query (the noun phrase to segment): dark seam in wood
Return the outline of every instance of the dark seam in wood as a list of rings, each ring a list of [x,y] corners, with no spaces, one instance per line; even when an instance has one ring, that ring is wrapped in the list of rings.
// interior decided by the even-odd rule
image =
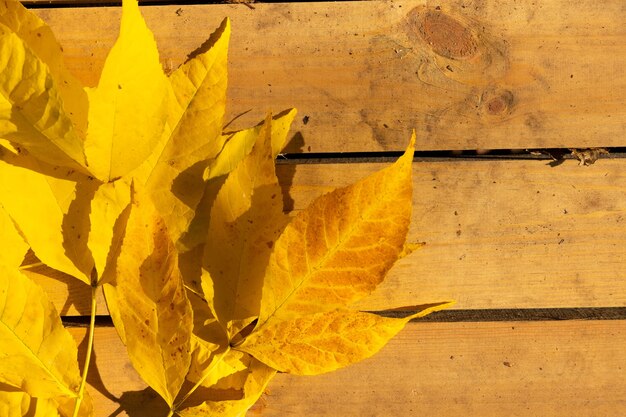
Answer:
[[[626,320],[626,307],[582,307],[580,308],[535,308],[513,309],[490,309],[456,310],[445,310],[433,313],[425,317],[413,320],[416,322],[436,322],[440,323],[453,322],[491,322],[514,321],[552,321],[575,320]],[[408,311],[396,311],[385,311],[375,312],[376,314],[386,317],[406,317],[414,312]]]

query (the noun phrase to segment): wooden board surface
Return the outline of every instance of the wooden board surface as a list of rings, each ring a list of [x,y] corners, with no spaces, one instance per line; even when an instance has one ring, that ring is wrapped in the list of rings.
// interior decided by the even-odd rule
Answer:
[[[601,160],[593,166],[581,167],[571,160],[554,169],[542,161],[459,161],[414,163],[414,211],[409,240],[426,242],[427,246],[398,263],[382,286],[358,306],[364,309],[378,309],[450,299],[458,300],[457,309],[581,307],[626,306],[626,283],[623,278],[626,265],[623,249],[626,245],[626,160]],[[279,165],[278,171],[286,196],[287,210],[301,210],[317,196],[336,187],[346,185],[382,168],[385,164],[355,164]],[[63,315],[88,314],[89,288],[77,280],[65,278],[59,281],[35,276],[51,295]],[[98,310],[106,314],[106,307],[101,302]]]
[[[595,0],[505,1],[489,0],[469,3],[461,0],[443,2],[419,1],[379,1],[255,4],[253,10],[243,5],[180,5],[143,7],[143,12],[160,45],[164,67],[171,69],[179,65],[188,53],[201,44],[225,16],[231,17],[233,29],[230,58],[229,118],[249,110],[234,126],[241,126],[261,120],[267,111],[296,107],[301,111],[294,128],[299,140],[292,142],[287,152],[324,152],[397,150],[403,148],[413,128],[417,129],[419,150],[622,146],[626,128],[626,54],[626,11],[621,0],[605,0],[601,5]],[[65,48],[68,64],[86,83],[95,84],[104,59],[117,34],[119,8],[97,8],[36,9],[52,27]]]
[[[295,377],[280,374],[270,383],[267,393],[248,415],[270,417],[299,416],[322,417],[405,416],[422,415],[445,416],[458,415],[482,417],[489,416],[617,416],[626,413],[624,370],[626,366],[623,347],[626,342],[626,321],[567,321],[561,322],[443,323],[412,323],[376,356],[352,367],[325,375],[313,377]],[[112,328],[97,328],[95,344],[95,365],[90,372],[90,391],[99,407],[95,417],[112,416],[165,416],[164,403],[139,378],[129,363],[123,346]],[[85,329],[70,329],[78,341],[84,337]]]

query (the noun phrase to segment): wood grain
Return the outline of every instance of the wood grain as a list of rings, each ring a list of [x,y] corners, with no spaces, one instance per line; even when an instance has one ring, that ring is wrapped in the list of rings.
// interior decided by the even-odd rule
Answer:
[[[261,120],[267,112],[296,106],[301,113],[293,128],[297,138],[287,147],[287,152],[321,152],[397,150],[403,148],[412,128],[417,129],[418,149],[425,150],[622,146],[626,128],[626,48],[626,11],[621,0],[605,0],[600,7],[596,0],[498,1],[402,1],[373,1],[255,4],[253,10],[243,5],[180,5],[143,7],[143,12],[159,43],[164,66],[169,70],[178,66],[189,52],[199,46],[226,15],[232,20],[233,30],[230,54],[229,118],[247,111],[233,126],[244,126]],[[36,9],[37,13],[49,23],[64,46],[69,67],[86,83],[95,84],[104,59],[117,34],[119,8],[82,8]]]
[[[548,166],[545,161],[467,161],[414,163],[414,211],[409,240],[426,242],[426,246],[399,262],[379,289],[359,304],[360,308],[372,310],[451,299],[457,300],[456,309],[512,308],[605,307],[626,306],[626,258],[623,253],[626,242],[626,160],[601,160],[590,167],[579,166],[572,160],[555,168]],[[349,184],[381,168],[385,164],[278,165],[278,174],[283,185],[287,210],[301,210],[315,197],[336,187]],[[66,278],[63,282],[34,276],[48,291],[63,315],[88,314],[89,289],[79,281]],[[102,302],[99,306],[100,314],[107,314]]]
[[[461,415],[468,416],[576,416],[623,415],[626,411],[623,394],[626,389],[624,374],[626,368],[623,347],[626,342],[626,321],[557,321],[552,322],[450,323],[412,323],[376,356],[351,367],[329,374],[313,377],[278,376],[271,382],[266,394],[248,415],[252,416],[277,417],[291,416],[332,417],[339,415],[348,417],[432,415],[437,416]],[[112,328],[98,328],[96,334],[95,367],[90,371],[89,388],[96,406],[96,417],[111,415],[157,417],[165,415],[165,405],[152,390],[147,390],[129,363],[124,349]],[[84,337],[85,329],[69,329],[78,341]]]

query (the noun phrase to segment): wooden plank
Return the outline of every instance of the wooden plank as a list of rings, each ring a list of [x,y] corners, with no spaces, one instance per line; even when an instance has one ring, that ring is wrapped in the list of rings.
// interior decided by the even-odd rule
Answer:
[[[626,341],[626,321],[559,321],[553,322],[447,323],[412,323],[376,356],[346,369],[317,377],[298,377],[279,375],[271,382],[266,394],[249,414],[256,416],[360,416],[462,415],[467,416],[579,416],[622,415],[626,413],[625,382],[626,361],[622,349]],[[154,417],[165,415],[164,404],[152,390],[147,390],[129,363],[124,349],[112,328],[98,328],[96,334],[95,366],[90,370],[90,391],[96,403],[96,417],[113,415]],[[70,329],[79,341],[85,334],[85,329]],[[114,401],[122,397],[122,408]]]
[[[426,242],[426,246],[397,264],[382,286],[358,306],[365,309],[379,309],[452,298],[458,301],[457,309],[494,308],[579,307],[625,306],[626,302],[622,285],[626,262],[619,248],[626,244],[626,232],[622,226],[626,205],[624,160],[608,160],[589,167],[580,167],[572,160],[554,169],[542,161],[468,161],[414,163],[414,211],[409,240]],[[294,210],[302,209],[316,194],[354,181],[375,169],[373,164],[342,166],[298,166],[290,186]],[[289,167],[280,167],[280,171],[284,177]]]
[[[382,286],[358,306],[364,309],[376,310],[455,298],[459,309],[509,308],[590,307],[626,306],[626,283],[623,279],[626,263],[622,250],[626,245],[626,229],[623,225],[626,217],[626,160],[603,160],[589,167],[580,167],[572,160],[554,169],[542,161],[484,161],[422,162],[414,164],[414,211],[409,240],[427,242],[426,246],[398,263]],[[363,164],[279,165],[278,172],[286,194],[287,210],[300,210],[311,202],[313,198],[336,187],[351,183],[385,165],[367,163]],[[58,285],[52,280],[39,280],[65,315],[85,314],[88,310],[89,288],[73,280]]]
[[[251,109],[233,125],[242,126],[261,120],[266,112],[298,107],[301,115],[293,126],[297,138],[287,147],[288,152],[324,152],[397,150],[403,148],[412,128],[417,129],[419,150],[622,146],[626,125],[626,35],[626,11],[621,0],[606,0],[599,6],[597,0],[504,1],[488,0],[469,3],[459,0],[441,3],[422,0],[404,0],[391,2],[376,1],[256,4],[252,10],[244,5],[182,5],[143,7],[144,14],[160,45],[164,65],[169,70],[179,65],[187,54],[202,43],[225,15],[232,19],[233,31],[230,56],[229,118]],[[119,8],[97,8],[36,9],[52,27],[64,46],[69,67],[84,81],[94,85],[107,51],[117,35]]]

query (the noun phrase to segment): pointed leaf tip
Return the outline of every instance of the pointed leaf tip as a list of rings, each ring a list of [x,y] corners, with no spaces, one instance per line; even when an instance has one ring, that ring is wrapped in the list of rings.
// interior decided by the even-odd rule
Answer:
[[[122,15],[119,36],[107,57],[97,88],[87,90],[89,101],[88,128],[84,144],[86,157],[91,173],[104,182],[108,182],[127,174],[139,166],[150,156],[161,141],[167,118],[167,106],[168,82],[160,62],[156,42],[152,33],[146,24],[141,14],[136,0],[123,0]]]

